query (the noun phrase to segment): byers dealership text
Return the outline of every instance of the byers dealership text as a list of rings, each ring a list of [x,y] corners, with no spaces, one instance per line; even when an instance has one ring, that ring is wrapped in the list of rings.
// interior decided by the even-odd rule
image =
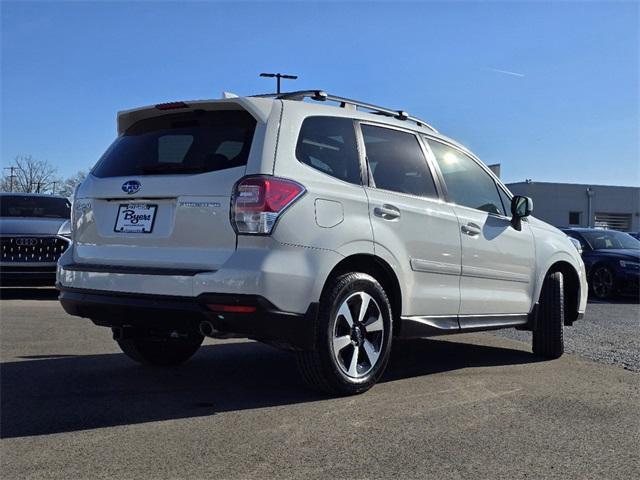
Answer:
[[[151,215],[149,214],[136,214],[135,211],[131,210],[125,210],[124,213],[124,220],[129,222],[132,224],[136,224],[140,221],[151,221]]]

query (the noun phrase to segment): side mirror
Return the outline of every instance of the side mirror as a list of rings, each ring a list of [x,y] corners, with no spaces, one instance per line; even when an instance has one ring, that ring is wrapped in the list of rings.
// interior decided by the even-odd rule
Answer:
[[[66,220],[60,227],[57,233],[57,235],[59,235],[65,237],[69,239],[71,238],[71,224],[70,220]]]
[[[512,218],[511,223],[514,228],[519,231],[521,230],[521,219],[530,215],[533,210],[533,202],[531,198],[517,195],[512,198],[511,204],[511,208]]]
[[[579,253],[582,254],[583,252],[583,250],[582,245],[580,241],[573,237],[568,237]]]

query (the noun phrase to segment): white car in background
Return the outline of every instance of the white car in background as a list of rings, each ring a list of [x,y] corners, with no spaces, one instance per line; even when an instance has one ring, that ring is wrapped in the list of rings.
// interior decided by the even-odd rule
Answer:
[[[304,380],[311,386],[337,395],[365,392],[381,378],[391,352],[393,337],[417,337],[514,327],[533,331],[533,353],[553,359],[563,354],[563,330],[585,312],[587,293],[585,270],[578,251],[563,232],[531,216],[532,200],[511,194],[498,178],[466,148],[406,113],[312,90],[285,94],[170,103],[121,112],[118,117],[118,136],[75,193],[71,247],[60,258],[57,279],[61,303],[69,314],[90,318],[95,324],[112,328],[118,345],[134,360],[153,365],[175,365],[195,354],[205,336],[220,338],[235,336],[252,338],[294,351]]]
[[[0,193],[0,286],[18,286],[55,285],[56,263],[60,256],[68,247],[70,240],[70,220],[71,204],[65,197],[45,194],[25,193]]]

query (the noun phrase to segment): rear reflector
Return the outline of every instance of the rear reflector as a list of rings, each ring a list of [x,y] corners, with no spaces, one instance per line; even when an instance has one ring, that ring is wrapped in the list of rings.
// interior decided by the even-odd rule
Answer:
[[[298,183],[290,180],[272,176],[251,176],[243,179],[236,184],[233,192],[231,208],[231,219],[236,232],[240,234],[270,234],[279,216],[292,204],[305,193],[305,188]]]
[[[257,310],[255,306],[230,305],[214,304],[208,304],[207,307],[211,310],[215,312],[234,313],[253,313]]]
[[[167,110],[178,109],[189,108],[189,107],[186,103],[179,101],[181,102],[172,102],[159,104],[155,105],[155,108],[159,110]]]

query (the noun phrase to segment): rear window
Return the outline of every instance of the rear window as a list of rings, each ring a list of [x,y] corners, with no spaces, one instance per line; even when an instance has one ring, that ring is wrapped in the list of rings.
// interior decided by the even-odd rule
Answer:
[[[120,176],[199,173],[221,170],[246,165],[256,124],[255,119],[246,111],[230,111],[199,111],[167,115],[140,121],[131,126],[124,135],[118,137],[99,160],[92,173],[99,178]]]
[[[70,219],[70,202],[63,198],[56,198],[16,195],[4,195],[0,197],[0,213],[1,217],[36,217],[53,218]]]

